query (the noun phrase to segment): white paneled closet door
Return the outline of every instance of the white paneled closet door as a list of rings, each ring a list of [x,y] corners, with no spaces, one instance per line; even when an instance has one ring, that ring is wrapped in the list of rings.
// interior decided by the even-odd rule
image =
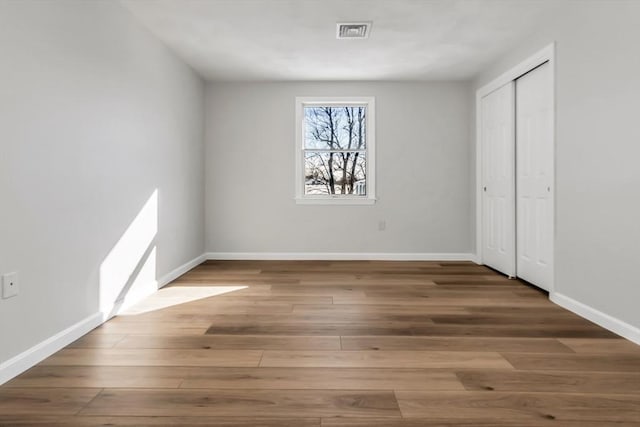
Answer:
[[[482,172],[482,245],[483,263],[509,276],[515,276],[516,265],[515,258],[515,174],[514,170],[515,148],[515,121],[514,82],[509,83],[481,98]]]
[[[545,63],[516,80],[516,195],[517,276],[522,278],[546,290],[551,290],[553,275],[553,238],[554,232],[553,173],[554,169],[553,118],[553,92],[551,66]]]

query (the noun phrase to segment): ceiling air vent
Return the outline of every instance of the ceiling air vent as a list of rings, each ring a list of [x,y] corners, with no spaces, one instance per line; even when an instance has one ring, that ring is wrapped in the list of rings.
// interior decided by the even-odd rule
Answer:
[[[351,22],[347,23],[337,23],[337,39],[364,39],[369,37],[370,30],[371,26],[371,22]]]

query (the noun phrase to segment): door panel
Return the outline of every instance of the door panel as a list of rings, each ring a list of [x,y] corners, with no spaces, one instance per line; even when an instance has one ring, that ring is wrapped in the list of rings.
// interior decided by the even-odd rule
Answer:
[[[510,276],[515,276],[515,213],[513,208],[515,200],[515,175],[514,171],[515,157],[515,131],[514,127],[515,119],[514,86],[512,82],[481,98],[482,172],[482,207],[483,263]]]
[[[518,276],[546,290],[551,290],[553,275],[553,188],[553,91],[550,66],[547,62],[516,80],[516,176],[517,272]]]

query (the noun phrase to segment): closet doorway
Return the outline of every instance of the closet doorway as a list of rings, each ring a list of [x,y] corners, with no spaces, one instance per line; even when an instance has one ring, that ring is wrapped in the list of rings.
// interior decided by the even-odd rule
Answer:
[[[554,103],[553,46],[550,46],[477,92],[478,123],[478,180],[479,184],[478,211],[478,247],[479,261],[511,277],[519,277],[547,291],[553,289],[554,193]]]

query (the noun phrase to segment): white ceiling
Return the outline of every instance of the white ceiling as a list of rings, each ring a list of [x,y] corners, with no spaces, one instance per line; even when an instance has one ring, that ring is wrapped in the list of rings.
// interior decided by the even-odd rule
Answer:
[[[547,13],[551,13],[558,0],[122,0],[124,5],[158,37],[205,78],[215,80],[460,80],[472,78],[493,60],[507,51],[519,40],[530,34]],[[362,40],[337,40],[335,34],[337,21],[373,21],[370,38]]]

